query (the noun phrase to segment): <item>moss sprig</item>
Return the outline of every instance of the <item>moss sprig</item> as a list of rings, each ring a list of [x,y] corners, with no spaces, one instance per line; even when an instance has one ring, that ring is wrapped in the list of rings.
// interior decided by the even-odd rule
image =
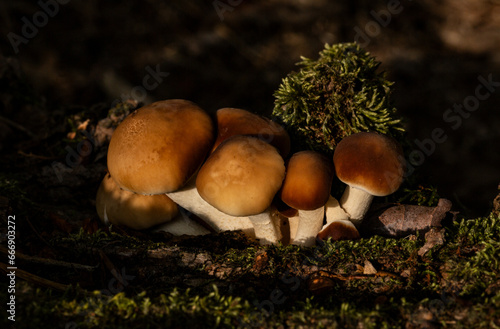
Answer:
[[[398,137],[402,136],[404,130],[390,98],[391,90],[393,83],[387,80],[384,73],[378,73],[379,62],[356,43],[344,43],[330,46],[326,44],[324,49],[319,53],[320,57],[316,60],[309,59],[304,57],[297,65],[302,68],[297,72],[293,72],[283,79],[279,89],[274,93],[275,103],[272,114],[276,120],[286,126],[294,144],[301,148],[308,148],[328,153],[332,152],[339,141],[345,136],[362,131],[373,131]]]

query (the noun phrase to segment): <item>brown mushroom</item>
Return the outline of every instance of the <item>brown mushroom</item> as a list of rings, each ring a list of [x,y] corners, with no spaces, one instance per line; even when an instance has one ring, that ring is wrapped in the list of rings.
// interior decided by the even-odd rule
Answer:
[[[333,241],[344,240],[352,240],[359,239],[360,235],[358,231],[352,222],[348,220],[337,220],[325,225],[321,231],[319,232],[317,237],[321,240],[326,240],[330,237]]]
[[[147,195],[165,193],[176,203],[183,208],[194,214],[218,231],[242,229],[249,235],[253,236],[252,226],[248,219],[236,219],[221,212],[214,213],[213,208],[200,197],[195,187],[196,173],[210,151],[215,138],[215,127],[209,115],[197,105],[189,101],[176,99],[161,101],[142,107],[131,114],[118,126],[113,135],[108,149],[108,165],[110,173],[121,187],[127,190]]]
[[[138,194],[123,190],[118,186],[110,175],[106,174],[99,187],[96,198],[96,208],[99,218],[107,225],[111,224],[122,225],[139,230],[147,229],[152,227],[169,221],[176,217],[178,213],[178,206],[169,198],[163,194],[149,196]]]
[[[284,161],[276,149],[268,143],[250,136],[235,136],[226,140],[212,153],[198,173],[196,184],[199,193],[204,200],[223,213],[237,217],[248,217],[253,224],[256,238],[260,240],[260,244],[276,244],[280,239],[281,235],[278,229],[278,225],[270,210],[271,204],[274,196],[281,186],[285,173]]]
[[[333,158],[337,177],[347,185],[343,195],[340,200],[340,205],[349,216],[350,219],[358,228],[374,196],[386,196],[396,191],[402,183],[405,167],[405,163],[401,147],[394,139],[381,134],[370,132],[362,132],[345,137],[336,147]]]
[[[292,237],[292,244],[306,246],[310,246],[314,245],[316,237],[322,226],[325,212],[325,205],[330,195],[330,191],[334,173],[332,162],[325,156],[315,151],[302,151],[292,155],[287,164],[287,172],[282,186],[279,195],[283,202],[293,208],[298,210],[298,225],[296,231],[296,235]]]
[[[359,238],[359,233],[355,226],[349,219],[348,215],[340,205],[337,199],[332,196],[330,196],[325,206],[325,212],[326,224],[322,228],[317,237],[321,240],[325,240],[330,236],[334,241],[341,240]]]
[[[189,179],[195,174],[210,150],[214,142],[215,128],[211,119],[208,114],[194,103],[184,100],[166,100],[153,103],[143,107],[130,114],[116,129],[111,138],[107,158],[109,172],[121,188],[145,195],[173,192],[184,186]]]
[[[280,153],[282,157],[286,157],[290,151],[290,139],[288,134],[282,126],[267,118],[242,109],[234,108],[222,108],[216,111],[217,123],[217,137],[212,150],[213,151],[218,147],[220,143],[229,138],[236,135],[241,135],[252,136],[264,141],[276,147]]]

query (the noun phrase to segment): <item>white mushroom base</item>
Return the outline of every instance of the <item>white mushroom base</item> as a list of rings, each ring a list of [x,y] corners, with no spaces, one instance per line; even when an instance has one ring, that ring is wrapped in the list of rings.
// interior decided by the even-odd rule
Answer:
[[[290,232],[290,243],[292,242],[296,235],[299,224],[299,218],[298,213],[297,215],[290,217],[288,217],[289,228]]]
[[[249,218],[253,226],[255,233],[255,238],[259,240],[260,244],[263,245],[278,244],[282,237],[280,227],[280,219],[275,212],[269,208],[260,214],[249,216]]]
[[[194,176],[182,189],[174,192],[166,193],[173,201],[186,210],[194,214],[204,221],[218,232],[227,231],[242,230],[247,235],[252,238],[255,238],[254,229],[252,223],[248,217],[237,217],[228,215],[220,211],[205,201],[199,194],[195,185],[196,180]]]
[[[326,204],[325,205],[325,211],[326,221],[327,225],[324,226],[326,226],[334,221],[345,220],[349,220],[349,216],[346,212],[340,205],[337,199],[332,196],[330,196]]]
[[[155,229],[156,232],[161,231],[170,233],[176,236],[187,235],[191,235],[195,236],[208,234],[211,233],[208,229],[204,227],[191,218],[189,216],[184,209],[180,209],[180,214],[170,221],[159,225]]]
[[[318,233],[321,229],[323,225],[323,221],[325,212],[324,206],[313,210],[299,210],[297,215],[298,219],[298,223],[296,233],[292,240],[291,244],[305,246],[314,246],[316,242],[316,237]]]
[[[349,215],[349,218],[354,225],[358,228],[363,220],[364,216],[368,210],[373,199],[373,195],[368,193],[363,190],[349,186],[347,186],[342,196],[340,201],[340,205],[345,212]]]

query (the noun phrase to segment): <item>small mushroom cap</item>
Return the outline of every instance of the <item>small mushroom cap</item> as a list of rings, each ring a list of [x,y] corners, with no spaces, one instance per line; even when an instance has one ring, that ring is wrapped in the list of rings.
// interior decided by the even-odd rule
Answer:
[[[178,214],[178,205],[164,194],[152,195],[145,195],[137,194],[121,189],[115,182],[111,176],[107,174],[101,183],[97,193],[96,202],[96,209],[99,217],[103,222],[107,220],[110,224],[122,225],[139,230],[146,229],[171,220]]]
[[[216,111],[218,134],[212,150],[215,150],[221,142],[235,135],[246,135],[256,137],[276,147],[279,151],[282,157],[286,157],[290,151],[290,139],[288,134],[282,126],[275,122],[267,118],[263,117],[242,109],[232,108],[222,108]]]
[[[401,147],[395,140],[385,135],[371,132],[361,132],[345,137],[337,146],[334,153],[333,160],[337,176],[341,181],[350,186],[356,188],[363,190],[374,196],[385,196],[391,194],[397,190],[402,182],[405,169],[405,162]]]
[[[352,240],[359,239],[360,235],[358,231],[354,225],[350,221],[346,220],[341,220],[339,221],[335,221],[331,223],[323,229],[318,233],[318,238],[322,240],[326,240],[330,237],[333,241],[346,240]]]
[[[246,136],[235,136],[224,141],[210,156],[197,174],[196,186],[201,197],[210,204],[224,213],[234,216],[249,216],[261,213],[267,209],[271,204],[274,196],[281,186],[285,173],[284,160],[273,146],[257,138]]]
[[[292,208],[303,210],[313,210],[325,205],[330,195],[331,186],[334,175],[334,170],[332,161],[322,154],[315,151],[308,151],[295,152],[289,160],[287,166],[287,172],[279,194],[282,201]]]
[[[201,165],[212,146],[215,134],[214,124],[208,114],[194,103],[184,100],[166,100],[153,103],[143,107],[130,114],[117,128],[113,134],[109,146],[107,159],[109,172],[121,188],[141,194],[157,194],[171,192],[181,188]]]

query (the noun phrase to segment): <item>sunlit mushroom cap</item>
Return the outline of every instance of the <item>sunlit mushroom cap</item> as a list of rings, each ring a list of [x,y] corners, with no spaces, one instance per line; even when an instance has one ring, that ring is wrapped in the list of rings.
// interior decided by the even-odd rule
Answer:
[[[242,109],[232,108],[223,108],[216,111],[218,134],[212,150],[215,150],[221,142],[235,135],[244,135],[256,137],[276,147],[279,151],[282,157],[286,157],[290,151],[290,139],[288,134],[282,126],[275,122],[267,118],[263,117]]]
[[[235,136],[226,140],[212,153],[198,173],[196,184],[199,193],[202,198],[220,211],[233,216],[249,216],[261,213],[270,206],[274,196],[281,186],[285,173],[284,161],[276,149],[269,144],[256,138],[247,136]]]
[[[130,114],[117,128],[112,136],[108,151],[108,170],[119,186],[127,190],[143,194],[155,194],[171,192],[181,188],[201,165],[212,146],[215,136],[215,130],[213,122],[206,112],[194,103],[184,100],[166,100],[153,103],[143,107]]]
[[[370,132],[361,132],[345,137],[337,146],[334,153],[333,159],[337,176],[342,182],[351,186],[365,191],[375,196],[383,196],[391,194],[397,190],[402,183],[405,167],[404,157],[400,146],[395,140],[387,136],[381,134]]]
[[[326,227],[321,230],[318,234],[318,238],[321,240],[326,240],[330,237],[333,241],[346,240],[352,240],[359,239],[360,235],[358,231],[354,225],[350,221],[346,220],[341,220],[339,221],[335,221],[331,223]]]
[[[141,230],[146,229],[165,222],[168,222],[178,214],[178,205],[164,194],[154,195],[142,195],[123,190],[114,181],[108,173],[101,183],[97,193],[96,202],[96,208],[99,218],[107,224],[123,225],[133,229]]]
[[[334,175],[334,170],[332,161],[322,154],[315,151],[301,151],[292,155],[288,162],[286,175],[283,184],[279,193],[282,201],[293,208],[303,210],[313,210],[325,205],[330,195],[331,186]]]

